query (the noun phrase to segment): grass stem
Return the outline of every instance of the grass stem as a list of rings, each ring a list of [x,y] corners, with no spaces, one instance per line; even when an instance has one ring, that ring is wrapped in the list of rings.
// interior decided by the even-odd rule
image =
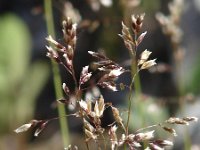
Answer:
[[[66,111],[64,105],[62,104],[58,104],[58,109],[59,119],[61,131],[63,143],[64,148],[65,147],[67,147],[69,143],[69,136],[68,125],[66,117],[61,117],[59,116],[64,116],[66,115]],[[52,2],[51,0],[44,0],[45,11],[45,15],[47,26],[47,30],[48,34],[55,38],[54,23],[53,19]],[[53,77],[54,82],[54,86],[56,95],[56,99],[63,97],[61,82],[61,78],[59,72],[59,68],[57,64],[55,62],[51,61],[52,63],[53,73],[54,79]]]

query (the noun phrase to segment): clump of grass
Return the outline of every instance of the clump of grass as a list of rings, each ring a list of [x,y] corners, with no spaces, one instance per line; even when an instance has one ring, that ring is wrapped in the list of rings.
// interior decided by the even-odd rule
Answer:
[[[195,121],[199,120],[195,117],[175,118],[177,117],[170,118],[164,122],[142,128],[132,133],[129,130],[129,123],[131,107],[132,103],[131,99],[132,95],[132,88],[136,77],[140,71],[151,68],[152,66],[156,65],[156,59],[148,60],[151,53],[149,50],[144,50],[141,54],[139,58],[136,57],[139,44],[141,44],[147,32],[140,33],[142,28],[144,18],[144,14],[132,16],[131,25],[132,35],[129,28],[122,22],[122,31],[120,35],[122,38],[130,54],[132,62],[131,70],[124,69],[124,68],[103,54],[91,51],[87,51],[96,61],[92,64],[96,69],[94,74],[89,66],[83,67],[78,79],[76,78],[75,67],[73,62],[75,55],[76,43],[77,39],[76,24],[72,23],[72,19],[68,18],[63,23],[63,29],[64,45],[58,42],[50,36],[45,39],[52,44],[51,46],[47,46],[47,55],[50,59],[64,67],[71,75],[74,81],[75,87],[72,91],[65,82],[62,85],[65,96],[57,100],[57,102],[73,107],[75,113],[61,117],[73,116],[82,120],[83,126],[83,131],[85,134],[85,141],[87,149],[90,149],[90,142],[94,142],[99,149],[106,149],[109,147],[113,150],[122,147],[129,147],[129,149],[163,149],[167,146],[172,146],[173,142],[166,140],[168,138],[162,139],[157,139],[155,136],[156,129],[160,128],[174,136],[177,136],[175,129],[173,129],[172,125],[189,125],[190,121]],[[83,94],[95,86],[99,86],[114,91],[120,90],[115,82],[122,73],[131,73],[132,79],[130,85],[126,85],[120,84],[120,87],[126,87],[130,90],[129,95],[128,118],[126,122],[122,119],[120,110],[110,102],[106,102],[101,94],[94,98],[88,99],[83,99]],[[36,136],[52,121],[59,118],[51,118],[53,119],[41,120],[33,120],[28,123],[23,125],[15,130],[16,133],[24,132],[33,127],[37,128],[34,135]],[[106,128],[102,126],[102,119],[104,117],[104,111],[111,108],[114,120],[115,121]],[[70,145],[67,149],[78,149],[78,147],[74,147]],[[103,146],[101,146],[99,142],[103,140]],[[118,128],[122,129],[119,132]]]

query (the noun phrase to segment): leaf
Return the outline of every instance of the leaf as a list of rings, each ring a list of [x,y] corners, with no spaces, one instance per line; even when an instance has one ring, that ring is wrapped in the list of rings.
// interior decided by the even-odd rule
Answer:
[[[18,97],[15,98],[17,103],[16,102],[15,108],[16,112],[17,122],[22,122],[27,118],[32,118],[32,117],[34,113],[34,108],[36,101],[37,98],[39,94],[43,88],[48,79],[50,71],[48,67],[48,65],[43,62],[36,62],[30,66],[25,75],[21,84],[21,88],[18,93]]]
[[[27,68],[29,64],[31,49],[31,37],[28,29],[25,23],[20,18],[15,15],[11,14],[4,15],[6,16],[1,16],[0,20],[0,42],[1,40],[0,47],[0,61],[1,59],[0,68],[2,69],[1,67],[5,68],[5,72],[0,72],[4,74],[5,74],[4,79],[2,82],[5,80],[7,85],[11,85],[14,87],[20,85],[20,83],[19,83],[23,78]],[[6,85],[2,85],[1,80],[0,81],[0,85],[4,87],[4,89]]]

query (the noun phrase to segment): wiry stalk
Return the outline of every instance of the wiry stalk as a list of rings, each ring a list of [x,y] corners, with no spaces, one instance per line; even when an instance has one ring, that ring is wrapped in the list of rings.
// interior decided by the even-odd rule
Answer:
[[[129,92],[130,90],[128,100],[129,103],[128,106],[128,116],[126,126],[126,135],[128,135],[129,124],[130,120],[131,112],[132,105],[132,101],[133,91],[132,93],[134,83],[135,83],[136,83],[135,80],[138,73],[139,72],[135,72],[135,73],[132,78],[131,83],[129,87]],[[139,91],[139,88],[136,87],[139,87],[135,84],[135,91],[136,89],[137,91],[137,95]],[[137,81],[138,84],[139,81]],[[138,77],[137,79],[139,79]]]

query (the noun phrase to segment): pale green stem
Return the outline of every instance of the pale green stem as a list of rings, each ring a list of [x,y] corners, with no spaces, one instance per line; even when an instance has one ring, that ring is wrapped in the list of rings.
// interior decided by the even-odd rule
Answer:
[[[62,116],[66,116],[66,112],[64,104],[58,104],[58,109],[59,119],[61,131],[63,143],[64,148],[65,147],[67,147],[69,143],[69,136],[68,125],[66,117],[62,117]],[[54,25],[53,17],[52,6],[52,1],[50,0],[44,0],[45,11],[45,15],[47,27],[47,31],[49,35],[50,35],[54,38],[55,38]],[[54,62],[52,60],[53,75],[54,85],[56,97],[56,99],[63,97],[61,81],[60,72],[59,74],[59,69],[58,65]]]
[[[131,113],[132,103],[132,94],[133,96],[132,92],[133,94],[132,89],[133,85],[137,74],[138,72],[134,74],[132,78],[131,85],[130,83],[129,89],[130,93],[129,91],[129,96],[128,101],[129,99],[128,110],[128,116],[126,126],[126,135],[128,135],[129,124],[130,120]]]
[[[132,61],[131,64],[131,74],[132,78],[131,83],[129,87],[129,93],[128,102],[129,100],[128,107],[128,116],[126,126],[126,133],[128,136],[129,125],[131,113],[132,105],[132,97],[133,93],[132,89],[134,84],[135,89],[135,93],[136,97],[141,93],[141,89],[139,76],[137,75],[139,72],[137,65],[136,57],[137,47],[135,44],[134,50],[134,54],[132,55],[131,56]],[[134,40],[137,41],[137,35],[134,35]]]

